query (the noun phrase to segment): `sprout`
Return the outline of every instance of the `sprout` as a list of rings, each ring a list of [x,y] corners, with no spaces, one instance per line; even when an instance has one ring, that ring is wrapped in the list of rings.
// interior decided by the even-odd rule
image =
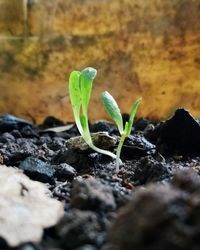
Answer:
[[[94,68],[88,67],[81,71],[74,71],[70,74],[69,83],[69,93],[76,125],[81,135],[86,143],[94,150],[102,154],[104,154],[116,159],[116,172],[120,171],[119,170],[119,166],[121,163],[120,156],[122,147],[124,142],[126,138],[130,135],[133,124],[134,118],[141,100],[141,97],[136,101],[131,109],[129,121],[125,123],[125,126],[123,126],[123,121],[121,113],[119,108],[116,102],[112,96],[107,92],[102,92],[102,100],[105,107],[109,115],[113,119],[117,126],[119,130],[121,137],[117,149],[116,155],[109,151],[101,149],[97,147],[93,144],[89,129],[88,118],[88,114],[87,114],[91,93],[93,81],[96,76],[97,72]]]
[[[81,71],[75,71],[71,72],[69,80],[69,93],[72,107],[75,120],[75,122],[80,133],[86,143],[94,150],[102,154],[104,154],[116,159],[116,155],[109,151],[101,149],[97,147],[93,144],[89,129],[88,119],[88,115],[87,112],[90,99],[93,82],[93,81],[96,76],[97,72],[94,68],[88,67]]]
[[[141,101],[141,97],[137,100],[136,101],[132,107],[130,113],[129,121],[125,123],[125,126],[123,126],[123,121],[121,113],[119,108],[114,98],[106,91],[102,93],[102,100],[107,112],[117,125],[119,132],[121,136],[117,149],[116,156],[116,172],[119,172],[120,158],[121,150],[124,142],[127,136],[128,137],[130,135],[133,124],[134,118],[137,111],[139,105]]]

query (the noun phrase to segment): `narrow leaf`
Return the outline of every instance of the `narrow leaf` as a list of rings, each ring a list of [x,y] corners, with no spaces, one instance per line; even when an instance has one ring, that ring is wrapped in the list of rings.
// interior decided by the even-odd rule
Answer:
[[[74,71],[70,74],[69,83],[69,90],[70,100],[72,105],[73,111],[75,110],[79,112],[81,104],[81,96],[79,80],[80,76],[80,72],[78,71]]]
[[[138,108],[142,99],[143,98],[139,98],[139,100],[138,98],[134,104],[131,109],[130,116],[128,124],[128,127],[126,135],[128,136],[130,135],[133,124],[134,118]]]
[[[81,93],[79,80],[80,78],[80,72],[78,71],[74,71],[70,74],[69,83],[69,92],[70,100],[72,105],[72,109],[74,114],[75,121],[78,129],[80,133],[81,135],[82,133],[82,128],[80,120],[80,116],[81,100]]]
[[[90,100],[91,92],[92,88],[93,80],[95,77],[97,73],[96,69],[89,67],[81,71],[80,78],[80,82],[81,96],[82,110],[85,115],[87,112],[88,105]]]
[[[120,133],[121,135],[123,132],[123,122],[120,110],[114,98],[106,91],[102,93],[102,101],[105,107],[107,112],[117,125]]]

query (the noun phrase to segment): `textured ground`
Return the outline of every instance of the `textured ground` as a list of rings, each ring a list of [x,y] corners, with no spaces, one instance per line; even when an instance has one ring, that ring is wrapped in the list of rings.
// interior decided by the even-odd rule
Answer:
[[[51,197],[62,202],[65,209],[65,215],[55,227],[45,230],[42,241],[37,244],[26,243],[14,249],[17,250],[100,250],[110,249],[114,250],[153,249],[199,250],[200,219],[199,215],[200,203],[200,156],[200,126],[190,115],[187,111],[181,109],[176,111],[175,115],[164,123],[152,122],[142,119],[137,121],[129,139],[125,143],[122,153],[123,164],[118,175],[115,170],[115,161],[106,156],[101,155],[88,149],[74,149],[71,142],[78,134],[76,128],[73,124],[62,129],[57,126],[64,126],[63,122],[49,116],[39,128],[29,123],[11,116],[5,116],[0,118],[0,164],[4,164],[9,167],[16,167],[20,169],[29,177],[45,184],[51,192]],[[117,139],[118,133],[116,128],[105,122],[99,122],[91,126],[91,132],[106,131]],[[5,250],[10,249],[2,237],[0,244],[0,249]],[[115,147],[111,143],[109,150],[114,151]]]

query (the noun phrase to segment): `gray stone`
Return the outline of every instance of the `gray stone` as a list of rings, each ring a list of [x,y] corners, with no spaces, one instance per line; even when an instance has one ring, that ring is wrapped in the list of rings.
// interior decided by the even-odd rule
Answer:
[[[55,171],[53,167],[49,164],[42,161],[36,158],[32,157],[29,157],[24,160],[25,161],[20,162],[19,167],[21,169],[31,178],[38,181],[47,182],[52,182],[53,180],[54,175]]]
[[[103,149],[108,149],[116,145],[117,141],[117,140],[115,137],[109,136],[110,135],[106,132],[99,132],[97,133],[93,133],[91,134],[92,140],[95,146],[99,147]],[[73,149],[77,149],[82,151],[90,149],[89,148],[89,147],[84,140],[82,136],[76,136],[78,137],[73,137],[67,140],[66,144],[68,148]]]

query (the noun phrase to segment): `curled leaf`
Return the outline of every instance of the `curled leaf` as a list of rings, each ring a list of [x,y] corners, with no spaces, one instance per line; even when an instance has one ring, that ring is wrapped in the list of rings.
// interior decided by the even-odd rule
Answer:
[[[88,79],[93,80],[95,79],[93,78],[95,78],[97,74],[97,70],[91,67],[88,67],[84,69],[81,71],[81,74],[88,78]]]
[[[123,132],[123,122],[120,110],[114,98],[106,91],[102,93],[102,101],[105,107],[107,112],[117,125],[120,133],[121,135]]]
[[[97,73],[96,69],[89,67],[81,71],[80,78],[80,89],[81,101],[83,114],[85,115],[87,114],[87,110],[89,103],[90,100],[92,87],[93,81]]]

